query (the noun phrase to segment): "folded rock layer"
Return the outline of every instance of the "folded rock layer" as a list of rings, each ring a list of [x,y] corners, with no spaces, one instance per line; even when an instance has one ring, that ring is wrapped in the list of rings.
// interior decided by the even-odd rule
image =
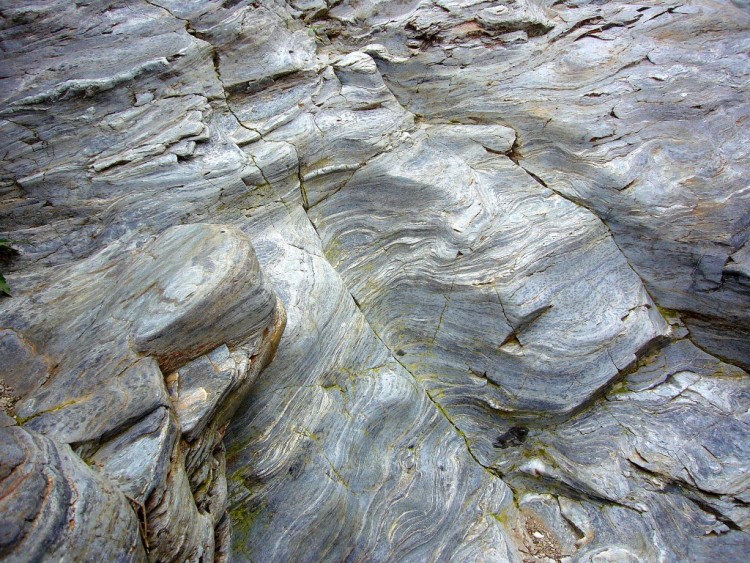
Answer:
[[[738,561],[750,548],[748,411],[750,352],[750,221],[748,9],[744,2],[373,0],[44,2],[0,2],[0,149],[0,236],[21,252],[0,264],[13,296],[0,299],[0,423],[0,556],[9,560],[88,559],[174,561]]]
[[[18,393],[14,416],[3,430],[2,516],[10,531],[0,547],[0,555],[13,560],[65,559],[158,560],[210,559],[228,553],[227,496],[223,439],[227,423],[248,388],[274,354],[285,322],[285,312],[262,272],[247,236],[231,226],[195,224],[171,227],[139,249],[128,251],[116,243],[56,273],[35,293],[3,302],[5,327],[0,335],[4,383]]]

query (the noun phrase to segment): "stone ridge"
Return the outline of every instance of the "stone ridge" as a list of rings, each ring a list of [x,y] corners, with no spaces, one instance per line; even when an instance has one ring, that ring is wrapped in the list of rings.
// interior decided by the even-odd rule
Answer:
[[[750,549],[747,472],[750,350],[748,219],[750,212],[747,31],[750,19],[745,2],[641,2],[569,0],[363,0],[70,2],[47,0],[26,6],[0,1],[0,38],[7,67],[0,80],[0,234],[22,252],[4,271],[15,297],[0,299],[0,397],[14,418],[2,418],[2,489],[35,493],[2,495],[0,556],[15,560],[85,557],[93,548],[122,560],[354,561],[730,561]]]

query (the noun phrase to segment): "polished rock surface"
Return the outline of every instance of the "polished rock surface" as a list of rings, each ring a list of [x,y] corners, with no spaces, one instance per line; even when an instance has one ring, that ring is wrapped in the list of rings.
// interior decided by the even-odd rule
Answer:
[[[750,13],[745,3],[707,0],[656,2],[517,0],[220,1],[216,0],[73,3],[52,0],[26,5],[0,1],[3,71],[0,77],[0,234],[22,252],[4,270],[14,296],[0,300],[0,380],[11,431],[66,444],[128,499],[137,520],[148,515],[140,556],[161,560],[445,561],[731,561],[750,549],[748,408],[750,353],[750,175],[748,146]]]

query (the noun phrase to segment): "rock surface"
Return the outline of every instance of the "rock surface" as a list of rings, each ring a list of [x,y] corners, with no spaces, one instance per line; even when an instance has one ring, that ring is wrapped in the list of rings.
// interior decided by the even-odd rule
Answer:
[[[261,369],[270,361],[284,327],[285,313],[261,271],[248,238],[239,230],[228,226],[195,224],[171,227],[139,249],[127,251],[117,242],[81,261],[61,268],[33,293],[4,301],[4,328],[1,341],[5,385],[13,389],[15,420],[2,433],[2,516],[10,531],[1,544],[3,555],[13,560],[65,559],[146,560],[211,560],[227,550],[228,535],[220,533],[227,506],[223,437],[229,419]]]
[[[364,0],[67,2],[48,0],[27,5],[0,1],[3,71],[0,75],[0,234],[22,252],[4,271],[14,297],[0,299],[0,390],[6,411],[1,437],[3,538],[0,555],[13,560],[73,557],[95,548],[115,559],[150,560],[576,561],[737,560],[750,549],[748,413],[750,409],[750,128],[749,8],[742,2]],[[50,493],[9,494],[20,478],[36,485],[46,478]],[[71,483],[80,484],[91,509],[70,500]],[[61,534],[62,513],[74,515],[79,528]]]
[[[37,433],[14,426],[2,431],[3,445],[0,449],[1,473],[3,495],[0,506],[0,555],[5,560],[69,560],[74,557],[83,560],[145,561],[144,549],[140,539],[138,521],[124,494],[106,480],[90,469],[69,447]]]

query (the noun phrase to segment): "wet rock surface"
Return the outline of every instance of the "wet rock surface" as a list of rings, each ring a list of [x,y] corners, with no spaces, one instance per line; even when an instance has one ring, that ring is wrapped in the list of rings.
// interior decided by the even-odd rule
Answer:
[[[0,299],[0,422],[2,557],[20,561],[110,554],[113,560],[683,561],[736,560],[750,549],[748,412],[750,408],[750,246],[748,50],[750,14],[742,2],[446,1],[152,2],[0,2],[3,71],[0,77],[0,235],[21,252],[2,269],[14,296]]]

